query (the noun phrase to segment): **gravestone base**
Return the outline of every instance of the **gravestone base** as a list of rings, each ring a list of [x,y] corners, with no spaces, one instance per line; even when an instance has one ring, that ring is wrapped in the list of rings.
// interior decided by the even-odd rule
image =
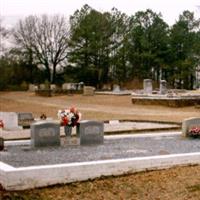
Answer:
[[[75,136],[71,136],[73,137],[67,137],[63,138],[63,142],[61,144],[62,146],[69,145],[80,145],[80,138]]]

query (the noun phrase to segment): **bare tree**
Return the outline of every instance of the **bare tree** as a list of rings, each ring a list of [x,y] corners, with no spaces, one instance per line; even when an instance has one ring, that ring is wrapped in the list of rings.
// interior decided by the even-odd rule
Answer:
[[[48,76],[48,81],[52,83],[55,82],[57,68],[59,67],[66,58],[67,52],[68,47],[67,42],[69,31],[65,18],[57,15],[50,17],[46,15],[42,15],[41,17],[35,16],[30,16],[24,19],[25,20],[20,20],[15,29],[14,33],[14,37],[17,45],[22,49],[27,52],[31,53],[36,64],[44,66],[47,72]]]

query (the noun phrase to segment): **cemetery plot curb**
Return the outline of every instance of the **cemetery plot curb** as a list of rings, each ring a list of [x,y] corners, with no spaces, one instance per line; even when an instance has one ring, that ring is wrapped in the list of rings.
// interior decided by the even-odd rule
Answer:
[[[169,168],[173,166],[181,165],[185,165],[200,164],[200,152],[195,153],[175,154],[158,156],[142,157],[122,159],[118,159],[98,161],[85,162],[65,164],[40,166],[15,168],[0,161],[0,184],[7,190],[23,190],[33,188],[48,186],[57,184],[61,184],[75,182],[98,178],[96,177],[127,174],[141,171],[161,169]]]

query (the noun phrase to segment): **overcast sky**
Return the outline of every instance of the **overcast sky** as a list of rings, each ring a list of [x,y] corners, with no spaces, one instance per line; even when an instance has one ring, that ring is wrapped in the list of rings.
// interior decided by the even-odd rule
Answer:
[[[145,10],[149,8],[158,13],[161,12],[165,21],[171,26],[177,20],[179,15],[185,10],[189,10],[195,13],[196,17],[200,17],[200,0],[139,0],[0,0],[0,16],[4,18],[4,22],[9,23],[16,21],[19,17],[26,16],[32,14],[63,14],[67,16],[72,15],[76,9],[80,9],[83,5],[87,3],[91,7],[100,11],[110,11],[114,7],[121,11],[131,15],[138,11]]]

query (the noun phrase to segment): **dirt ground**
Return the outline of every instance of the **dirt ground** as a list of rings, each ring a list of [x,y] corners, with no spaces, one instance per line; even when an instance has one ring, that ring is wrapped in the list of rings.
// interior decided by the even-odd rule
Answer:
[[[103,177],[99,179],[82,182],[39,189],[30,190],[19,192],[7,192],[0,189],[0,199],[6,200],[10,199],[13,200],[17,199],[26,200],[32,199],[37,200],[86,199],[93,199],[98,200],[102,199],[125,200],[194,200],[200,200],[200,166],[175,167],[171,169],[165,170],[145,172],[135,174],[109,178]],[[43,112],[49,117],[57,118],[57,113],[58,109],[69,108],[67,107],[73,106],[77,107],[82,114],[83,119],[105,120],[114,119],[130,119],[167,121],[182,122],[183,119],[190,117],[199,117],[200,113],[200,110],[194,106],[181,108],[172,108],[160,106],[146,105],[132,105],[130,96],[119,96],[103,95],[87,96],[77,95],[67,96],[69,95],[51,97],[51,98],[35,96],[33,93],[23,92],[0,92],[0,111],[27,112],[32,112],[35,117],[39,117]]]

